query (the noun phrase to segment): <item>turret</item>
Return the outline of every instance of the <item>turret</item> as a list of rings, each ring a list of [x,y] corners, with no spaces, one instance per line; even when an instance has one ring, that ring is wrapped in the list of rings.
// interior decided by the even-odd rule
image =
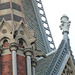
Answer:
[[[9,75],[35,75],[36,58],[36,57],[41,56],[42,56],[42,55],[41,51],[37,50],[36,43],[36,38],[34,36],[34,31],[29,29],[28,30],[28,25],[26,21],[24,16],[23,11],[22,5],[20,0],[0,0],[0,66],[1,64],[0,71],[1,74],[0,75],[6,75],[4,74]],[[33,70],[33,74],[32,72]]]

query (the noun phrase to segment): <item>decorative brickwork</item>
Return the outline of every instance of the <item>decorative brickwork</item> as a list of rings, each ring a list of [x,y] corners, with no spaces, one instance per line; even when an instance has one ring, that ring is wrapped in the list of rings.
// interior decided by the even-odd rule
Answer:
[[[18,71],[18,75],[26,75],[26,58],[22,56],[17,55],[17,61]]]
[[[12,75],[12,58],[11,54],[7,55],[4,55],[0,57],[0,61],[1,59],[0,64],[1,62],[0,67],[0,72],[1,70],[0,74],[3,75]],[[18,75],[26,75],[26,61],[25,57],[17,55],[17,65],[18,71]]]
[[[0,10],[7,9],[11,8],[10,7],[10,3],[8,2],[6,3],[4,3],[0,4]]]
[[[1,56],[1,75],[12,75],[12,57],[10,53],[9,55],[5,55]]]
[[[12,8],[21,12],[21,8],[20,5],[16,4],[17,3],[12,3]]]
[[[22,0],[11,0],[5,1],[7,0],[1,0],[0,3],[0,7],[1,5],[0,10],[0,40],[1,38],[0,43],[0,48],[1,46],[0,51],[1,51],[0,55],[1,53],[0,62],[0,75],[35,75],[35,67],[34,67],[36,65],[36,61],[35,63],[36,57],[38,57],[43,56],[41,52],[42,51],[37,50],[36,43],[36,38],[34,37],[35,35],[33,29],[29,29],[28,26],[28,25],[25,20],[24,15],[23,9],[20,1]],[[32,65],[32,59],[34,59],[33,61],[33,65],[34,65],[33,67]],[[31,25],[32,23],[34,21],[31,21]],[[31,17],[35,17],[34,15]],[[36,28],[37,30],[37,25]],[[27,9],[28,11],[28,8]],[[36,23],[35,24],[36,26]]]
[[[5,15],[1,15],[0,18],[0,22],[1,22],[3,18],[7,21],[10,20],[11,20],[11,14],[7,14]]]

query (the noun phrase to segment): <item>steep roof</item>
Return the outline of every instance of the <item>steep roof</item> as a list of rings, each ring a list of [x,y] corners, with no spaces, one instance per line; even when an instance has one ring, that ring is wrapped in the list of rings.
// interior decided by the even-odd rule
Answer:
[[[51,34],[47,20],[45,14],[41,0],[21,0],[21,2],[23,6],[25,17],[29,27],[29,29],[33,29],[35,32],[35,36],[37,40],[37,49],[43,51],[41,52],[45,54],[55,50],[55,47],[53,39]],[[42,5],[41,6],[39,9],[38,4]],[[45,18],[45,21],[42,20],[42,18]],[[40,11],[42,12],[44,13],[40,13]]]
[[[45,74],[46,75],[59,75],[58,72],[59,74],[60,70],[62,70],[63,63],[66,63],[70,56],[70,54],[72,58],[72,62],[74,60],[71,50],[69,43],[69,39],[67,43],[65,40],[62,40],[62,41],[58,49],[57,50],[57,51],[54,56],[52,61],[51,62],[51,63],[48,68]]]
[[[40,60],[37,62],[36,71],[36,75],[44,75],[45,72],[50,64],[50,62],[51,62],[53,57],[55,53],[56,52],[53,53],[48,56],[46,57],[48,58],[44,58]]]

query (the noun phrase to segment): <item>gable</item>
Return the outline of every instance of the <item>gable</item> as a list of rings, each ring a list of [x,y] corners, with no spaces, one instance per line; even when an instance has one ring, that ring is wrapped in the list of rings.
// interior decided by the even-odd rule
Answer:
[[[63,64],[64,69],[63,67],[62,72],[61,71],[59,75],[61,74],[62,75],[75,75],[75,65],[74,64],[71,56],[70,55],[67,61],[65,61],[65,64]]]
[[[12,28],[9,23],[4,20],[6,19],[2,19],[1,23],[0,24],[0,37],[7,36],[5,35],[9,36],[8,35],[10,36],[12,31]]]
[[[65,66],[69,59],[70,58],[70,64],[71,64],[70,68],[72,68],[73,69],[73,72],[75,71],[74,63],[72,58],[71,49],[70,49],[69,40],[67,40],[67,43],[66,40],[62,40],[61,44],[59,45],[59,48],[57,49],[57,51],[54,56],[52,61],[51,61],[51,64],[49,66],[46,72],[44,75],[62,75],[63,74],[64,75],[63,73]],[[75,75],[75,72],[74,75]],[[66,75],[66,74],[65,75]]]

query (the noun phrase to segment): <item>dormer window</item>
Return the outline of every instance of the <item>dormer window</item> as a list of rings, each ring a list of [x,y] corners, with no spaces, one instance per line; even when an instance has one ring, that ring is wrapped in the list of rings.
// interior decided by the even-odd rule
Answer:
[[[8,46],[8,40],[5,39],[3,42],[4,49],[5,48],[9,47]]]

